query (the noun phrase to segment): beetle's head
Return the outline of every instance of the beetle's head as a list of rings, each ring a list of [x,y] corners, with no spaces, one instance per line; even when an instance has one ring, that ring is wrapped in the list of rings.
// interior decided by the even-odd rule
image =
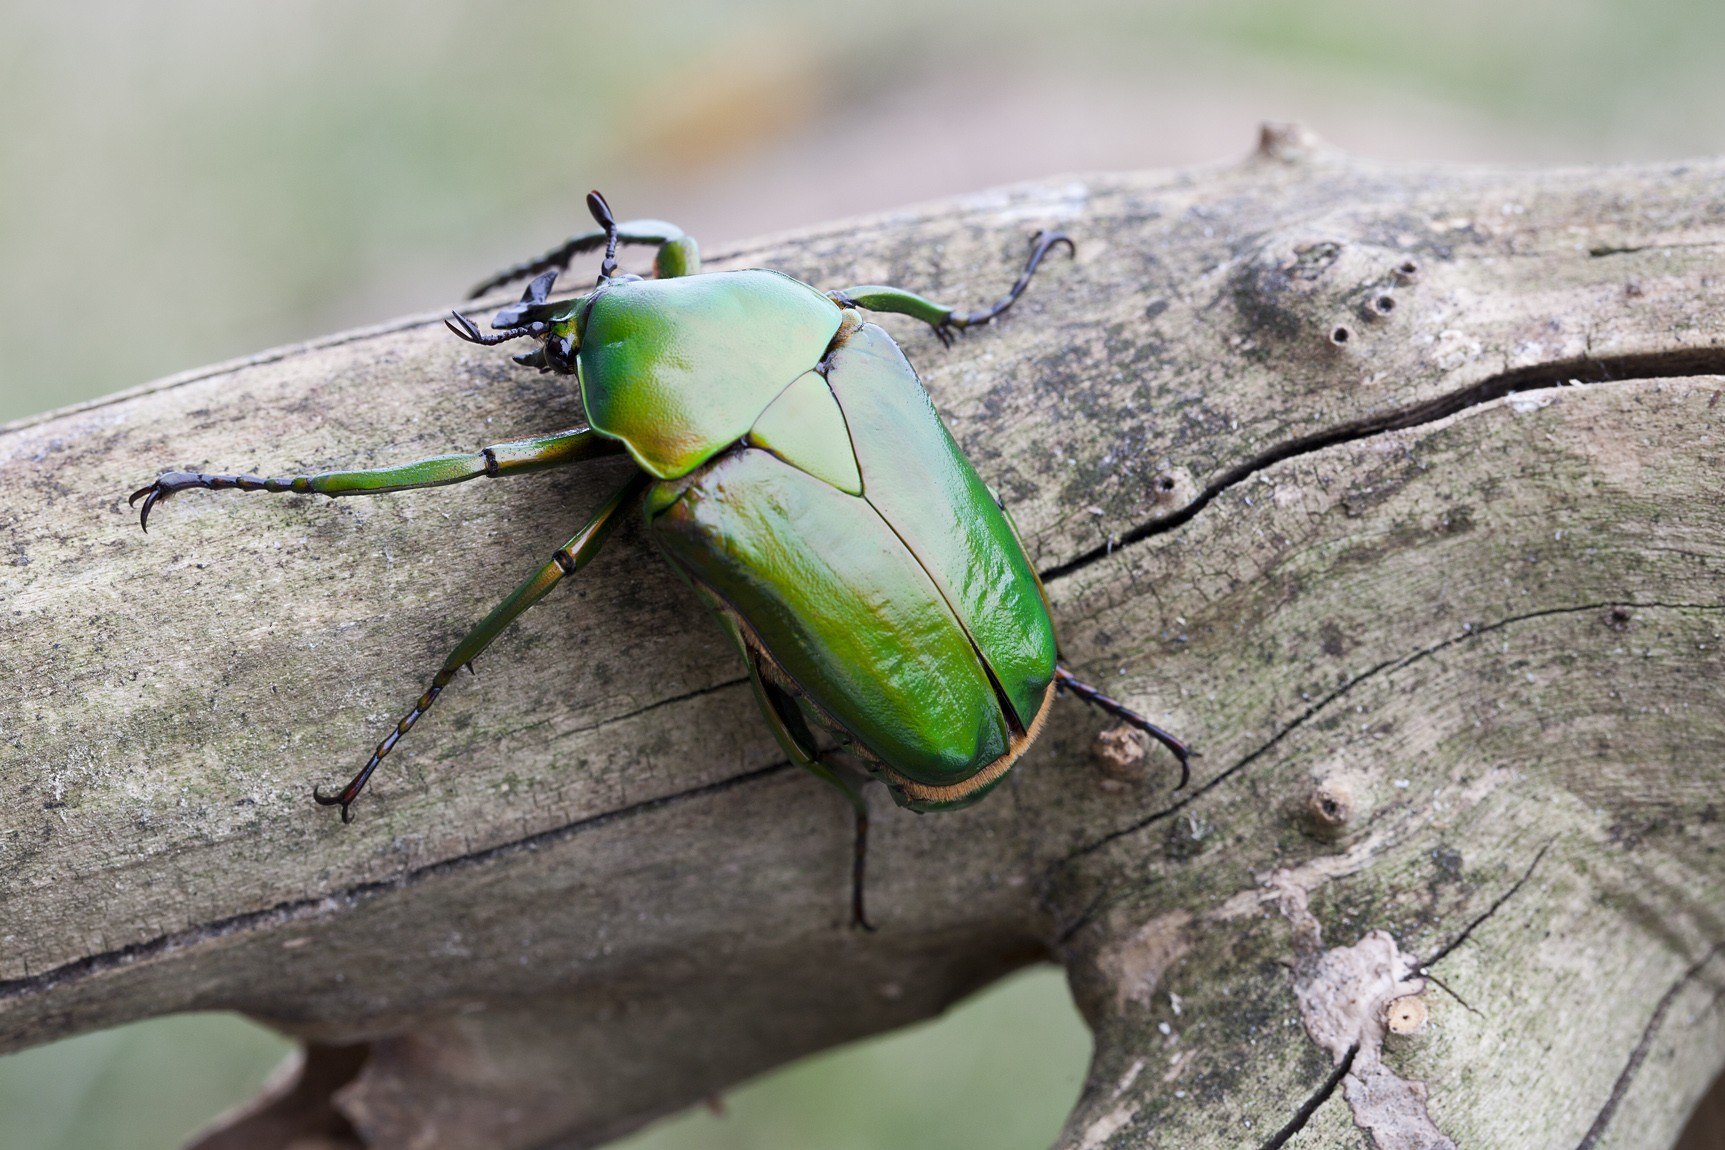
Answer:
[[[540,345],[536,350],[514,356],[517,363],[567,375],[575,371],[575,358],[580,346],[580,333],[593,295],[570,300],[550,301],[549,296],[559,272],[553,268],[530,281],[519,301],[500,310],[490,322],[496,334],[484,335],[471,320],[456,311],[445,321],[450,330],[468,342],[489,346],[521,338],[535,339]]]
[[[562,374],[573,374],[582,332],[594,302],[613,286],[641,281],[641,276],[616,273],[617,224],[603,196],[595,190],[587,196],[588,209],[603,230],[606,246],[596,288],[586,296],[555,302],[549,299],[560,269],[553,267],[530,280],[520,300],[498,311],[490,323],[496,334],[484,335],[463,315],[454,312],[446,324],[454,333],[467,341],[489,346],[520,338],[532,338],[541,344],[536,350],[514,356],[516,363]]]
[[[572,332],[567,334],[550,331],[543,336],[539,349],[514,355],[513,360],[521,365],[536,368],[542,372],[554,372],[560,374],[573,374],[576,370],[575,360],[579,347],[579,342]]]

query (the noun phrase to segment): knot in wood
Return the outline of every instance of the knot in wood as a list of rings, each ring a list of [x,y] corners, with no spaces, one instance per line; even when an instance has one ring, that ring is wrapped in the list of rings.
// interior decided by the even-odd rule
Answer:
[[[1308,797],[1306,814],[1314,830],[1322,836],[1335,836],[1354,819],[1356,805],[1352,790],[1347,784],[1337,781],[1326,781],[1317,785]]]
[[[1090,755],[1093,762],[1108,778],[1125,782],[1143,782],[1148,776],[1148,749],[1145,739],[1138,731],[1124,724],[1118,724],[1098,732],[1091,744]]]
[[[1429,1018],[1429,1009],[1423,997],[1417,994],[1399,997],[1388,1003],[1385,1009],[1385,1024],[1390,1034],[1406,1037],[1416,1034],[1423,1030]]]

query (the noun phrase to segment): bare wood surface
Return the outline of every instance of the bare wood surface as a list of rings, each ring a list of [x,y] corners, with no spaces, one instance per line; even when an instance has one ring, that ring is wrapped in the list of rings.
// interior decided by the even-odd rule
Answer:
[[[833,794],[784,765],[720,634],[629,526],[598,561],[499,642],[391,759],[345,828],[308,791],[348,776],[466,627],[572,532],[626,464],[362,500],[189,492],[160,507],[140,534],[122,496],[168,466],[281,473],[410,459],[579,422],[570,390],[418,318],[189,375],[0,431],[0,859],[0,1050],[168,1011],[232,1007],[314,1040],[311,1088],[256,1121],[281,1146],[589,1146],[799,1054],[927,1016],[1007,970],[1051,956],[1065,963],[1099,1042],[1090,1080],[1062,1147],[1667,1146],[1725,1059],[1725,828],[1725,500],[1725,162],[1553,173],[1384,167],[1338,156],[1288,129],[1236,168],[1060,179],[725,250],[715,266],[775,266],[823,286],[894,281],[967,306],[999,293],[1034,229],[1058,224],[1079,240],[1076,262],[1052,262],[1011,316],[947,352],[912,324],[896,329],[964,448],[1011,505],[1051,591],[1068,661],[1202,750],[1191,788],[1170,796],[1167,761],[1091,752],[1101,719],[1068,702],[1007,787],[968,812],[915,817],[877,795],[870,892],[879,934],[845,930],[850,816]]]

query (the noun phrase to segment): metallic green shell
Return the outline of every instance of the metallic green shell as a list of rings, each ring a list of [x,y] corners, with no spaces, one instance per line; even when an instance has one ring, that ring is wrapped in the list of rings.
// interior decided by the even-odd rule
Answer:
[[[1027,728],[1040,709],[1056,663],[1055,636],[1040,583],[1004,513],[949,434],[903,352],[882,328],[866,323],[832,354],[826,378],[844,414],[863,479],[863,495],[916,557],[965,628],[1011,704],[1019,729]]]
[[[650,534],[686,575],[734,611],[810,704],[853,737],[864,749],[909,778],[938,785],[962,781],[1008,752],[1010,733],[992,686],[964,629],[922,566],[867,500],[851,496],[760,449],[746,448],[727,453],[680,482],[659,482],[647,497]]]
[[[597,294],[581,328],[577,367],[583,401],[592,428],[621,441],[643,469],[661,480],[683,476],[741,438],[780,393],[821,359],[840,324],[841,309],[815,289],[780,272],[749,270],[614,284]]]
[[[882,329],[866,323],[849,334],[828,357],[825,382],[843,415],[861,482],[860,498],[820,474],[832,467],[802,468],[762,448],[739,445],[682,479],[654,484],[645,502],[650,534],[698,588],[723,603],[818,714],[843,731],[889,770],[916,784],[946,788],[996,768],[975,790],[937,801],[899,800],[926,810],[971,801],[999,779],[1045,706],[1056,663],[1053,627],[1039,582],[1006,515],[950,437],[903,353]]]
[[[786,462],[852,495],[862,494],[862,480],[842,410],[820,372],[807,371],[767,407],[748,434],[748,443],[771,451]]]

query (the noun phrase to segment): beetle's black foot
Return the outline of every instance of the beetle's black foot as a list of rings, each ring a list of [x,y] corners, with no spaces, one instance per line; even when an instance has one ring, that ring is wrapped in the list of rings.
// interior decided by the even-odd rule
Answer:
[[[951,315],[936,327],[937,334],[943,329],[955,330],[988,324],[1009,309],[1023,293],[1043,259],[1055,247],[1064,245],[1075,258],[1076,249],[1070,238],[1058,231],[1039,231],[1031,239],[1031,252],[1024,270],[1008,292],[987,309],[962,315]]]
[[[314,801],[320,805],[326,806],[339,805],[341,809],[341,819],[344,824],[353,822],[350,807],[356,795],[348,795],[349,787],[333,795],[324,795],[321,786],[315,786],[313,792]]]
[[[876,928],[867,917],[864,899],[868,835],[870,823],[867,804],[857,793],[847,789],[847,794],[851,795],[856,813],[853,859],[851,917],[850,925],[853,930],[860,930],[866,933],[874,933]]]
[[[149,513],[155,504],[165,497],[164,489],[159,481],[136,491],[131,494],[128,499],[128,506],[135,506],[137,501],[140,497],[147,496],[140,513],[140,523],[141,529],[147,532],[147,522]]]
[[[132,493],[128,498],[128,506],[135,506],[140,498],[145,499],[140,512],[140,527],[147,532],[148,516],[155,505],[178,491],[193,487],[208,487],[204,476],[199,473],[176,471],[164,472],[152,483]]]
[[[1038,261],[1056,246],[1065,245],[1068,251],[1069,257],[1076,257],[1075,243],[1065,233],[1051,230],[1039,230],[1031,239],[1032,259]]]

